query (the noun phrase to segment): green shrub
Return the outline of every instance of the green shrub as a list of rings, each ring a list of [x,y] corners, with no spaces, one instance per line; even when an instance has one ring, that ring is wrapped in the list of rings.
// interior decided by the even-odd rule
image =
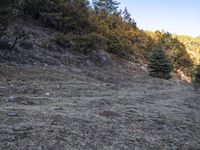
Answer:
[[[71,45],[70,40],[70,36],[67,36],[63,34],[60,34],[56,35],[56,36],[52,41],[59,45],[60,46],[64,48],[70,47]]]
[[[93,33],[89,33],[91,34],[81,35],[83,36],[78,35],[66,34],[68,35],[61,34],[57,35],[55,39],[54,38],[54,42],[61,46],[61,47],[66,48],[70,48],[68,49],[74,52],[78,52],[82,54],[86,55],[93,51],[94,50],[98,50],[102,49],[106,50],[107,48],[107,39],[103,36],[99,34]]]
[[[150,75],[154,77],[163,78],[167,79],[171,78],[171,73],[173,69],[172,64],[172,63],[165,53],[165,52],[162,48],[158,47],[152,52],[152,55],[151,55],[149,60],[150,62],[148,66]]]
[[[9,18],[10,20],[11,12],[10,6],[11,4],[11,0],[1,0],[0,3],[0,37],[5,34],[5,33],[7,29]]]
[[[122,43],[121,39],[122,40],[116,33],[110,33],[107,35],[108,41],[108,47],[107,51],[111,53],[116,54],[118,56],[123,56],[124,54],[125,49],[124,47],[126,46],[124,46],[126,42]]]
[[[193,85],[197,88],[199,88],[200,86],[200,65],[197,65],[194,70],[193,81]]]
[[[103,36],[99,34],[93,33],[92,33],[85,35],[81,36],[77,36],[73,39],[72,39],[74,43],[75,47],[75,50],[87,55],[88,54],[94,50],[98,50],[102,49],[106,50],[107,48],[107,39]]]

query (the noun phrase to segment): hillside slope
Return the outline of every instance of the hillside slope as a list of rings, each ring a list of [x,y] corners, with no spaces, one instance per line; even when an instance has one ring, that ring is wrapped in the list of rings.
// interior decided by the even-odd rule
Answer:
[[[144,73],[132,70],[106,67],[94,70],[82,71],[76,72],[57,67],[37,67],[15,66],[8,66],[1,63],[0,72],[0,150],[20,150],[24,149],[29,150],[48,150],[52,149],[61,150],[92,150],[96,149],[103,150],[109,150],[158,149],[171,149],[176,150],[181,149],[196,150],[200,148],[200,103],[199,98],[200,94],[194,91],[190,85],[185,85],[179,82],[163,80],[148,77]]]
[[[15,32],[15,26],[19,26],[26,36],[27,35],[29,36],[22,41],[18,41],[13,50],[3,49],[5,48],[0,48],[0,63],[14,65],[19,64],[23,65],[36,66],[44,66],[65,67],[73,69],[79,68],[83,69],[101,67],[105,65],[111,65],[115,66],[124,65],[131,63],[136,64],[132,67],[138,66],[142,66],[142,64],[137,63],[141,60],[135,58],[134,56],[130,56],[128,61],[124,59],[120,58],[120,59],[115,55],[109,53],[103,50],[94,50],[90,53],[86,55],[79,52],[73,50],[69,47],[61,45],[55,42],[56,37],[61,34],[59,31],[41,26],[37,21],[30,20],[26,21],[14,22],[8,26],[8,35],[3,38],[11,45],[13,44],[16,37]]]
[[[145,68],[139,60],[132,56],[127,60],[119,58],[102,50],[94,51],[88,55],[84,55],[80,53],[75,53],[65,46],[65,48],[57,44],[52,40],[59,32],[55,30],[42,27],[33,22],[26,23],[25,21],[17,24],[23,26],[24,32],[30,36],[22,42],[17,43],[14,50],[10,50],[0,49],[0,149],[3,150],[41,150],[79,150],[77,149],[86,150],[103,149],[108,150],[157,149],[200,149],[200,103],[199,98],[200,94],[189,85],[178,81],[172,80],[168,81],[149,77],[145,71]],[[9,39],[9,43],[13,43],[14,39],[14,23],[8,27]]]

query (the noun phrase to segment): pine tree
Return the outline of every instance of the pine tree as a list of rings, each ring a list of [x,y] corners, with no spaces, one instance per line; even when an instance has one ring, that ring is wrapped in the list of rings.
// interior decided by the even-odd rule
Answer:
[[[131,20],[131,15],[128,11],[126,6],[123,12],[124,20],[124,21],[129,22],[130,18]]]
[[[167,79],[171,78],[171,74],[173,67],[172,68],[172,63],[165,53],[165,51],[160,47],[158,47],[153,50],[152,55],[151,55],[149,60],[150,62],[148,66],[150,75],[154,77],[163,78]]]
[[[87,0],[25,0],[25,14],[30,15],[35,19],[41,20],[47,27],[52,27],[65,33],[70,32],[78,34],[83,34],[87,33],[90,27],[89,16],[89,4]]]
[[[117,9],[118,9],[120,3],[116,1],[112,0],[94,0],[93,3],[94,7],[97,12],[101,12],[104,11],[109,14],[117,13]]]
[[[126,7],[125,8],[123,12],[123,15],[124,21],[128,23],[131,27],[136,28],[137,28],[136,21],[135,23],[134,19],[131,18],[131,15],[128,11]]]

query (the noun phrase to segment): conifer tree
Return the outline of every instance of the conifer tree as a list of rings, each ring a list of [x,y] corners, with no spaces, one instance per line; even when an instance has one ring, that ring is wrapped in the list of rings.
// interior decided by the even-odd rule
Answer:
[[[123,12],[124,17],[124,21],[129,22],[130,18],[131,20],[131,15],[128,11],[126,6]]]
[[[151,56],[150,57],[149,61],[150,61],[149,65],[148,66],[150,75],[154,77],[163,78],[167,79],[171,78],[171,74],[173,67],[172,68],[172,63],[165,53],[165,51],[160,47],[156,47],[153,51]]]
[[[25,13],[32,16],[33,18],[37,20],[38,19],[42,21],[47,27],[52,27],[57,29],[60,30],[65,33],[70,32],[78,34],[83,34],[87,32],[88,32],[90,26],[89,21],[89,11],[88,7],[89,4],[87,0],[25,0]]]
[[[131,14],[129,13],[127,8],[125,6],[124,12],[123,10],[123,15],[124,21],[128,23],[131,27],[136,28],[137,26],[135,21],[133,21],[135,20],[131,18]]]
[[[117,9],[118,9],[120,3],[114,0],[94,0],[93,2],[95,10],[98,12],[100,12],[104,11],[109,14],[117,13]]]

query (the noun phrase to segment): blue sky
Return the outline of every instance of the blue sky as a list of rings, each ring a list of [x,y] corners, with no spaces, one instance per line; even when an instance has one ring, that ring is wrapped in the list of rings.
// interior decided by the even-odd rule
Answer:
[[[132,15],[132,19],[133,17],[137,23],[138,27],[145,30],[163,30],[167,31],[171,33],[181,34],[195,36],[199,36],[200,34],[200,0],[118,0],[116,1],[121,2],[120,8],[122,8],[127,7],[129,11]]]

